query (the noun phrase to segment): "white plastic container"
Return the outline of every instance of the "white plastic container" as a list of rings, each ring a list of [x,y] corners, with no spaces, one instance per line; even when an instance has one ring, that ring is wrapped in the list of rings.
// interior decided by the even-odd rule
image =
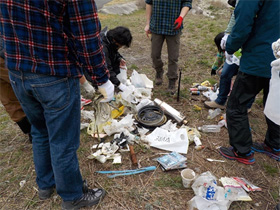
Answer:
[[[165,113],[170,115],[171,116],[179,123],[183,122],[183,121],[185,118],[185,116],[183,115],[178,111],[166,103],[157,98],[155,99],[154,100],[154,101],[157,105],[161,107],[161,108]]]

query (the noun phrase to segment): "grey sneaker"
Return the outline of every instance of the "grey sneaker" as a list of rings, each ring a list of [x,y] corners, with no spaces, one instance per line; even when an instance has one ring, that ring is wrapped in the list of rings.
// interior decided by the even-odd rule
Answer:
[[[83,189],[83,194],[81,198],[77,200],[73,201],[63,201],[62,204],[62,210],[76,210],[81,208],[82,207],[89,207],[99,203],[105,195],[106,193],[104,189],[97,189],[99,188],[92,189],[88,189],[87,185],[84,184]]]
[[[38,191],[38,195],[40,200],[44,200],[49,199],[54,192],[54,188],[56,187],[51,187],[53,188],[45,189],[46,190],[39,189]]]
[[[204,102],[205,107],[208,108],[216,109],[217,108],[223,109],[227,108],[223,105],[221,105],[217,103],[214,101],[208,101]]]

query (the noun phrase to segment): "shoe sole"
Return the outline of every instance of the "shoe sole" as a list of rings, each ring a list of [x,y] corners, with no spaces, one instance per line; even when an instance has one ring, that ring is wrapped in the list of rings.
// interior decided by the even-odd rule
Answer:
[[[257,152],[263,153],[270,157],[271,158],[277,160],[275,161],[280,161],[280,157],[276,155],[273,154],[273,153],[265,151],[266,150],[259,150],[253,147],[251,147],[252,149],[253,150]]]
[[[247,165],[251,165],[255,163],[255,159],[249,160],[245,160],[241,158],[234,157],[225,155],[225,154],[220,151],[218,152],[224,157],[231,160],[235,160],[239,162]]]

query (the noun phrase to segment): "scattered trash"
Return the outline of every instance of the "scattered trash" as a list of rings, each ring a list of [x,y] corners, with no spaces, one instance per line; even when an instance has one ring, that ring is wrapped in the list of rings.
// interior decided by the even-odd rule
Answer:
[[[217,185],[217,181],[215,176],[213,176],[211,172],[207,171],[198,176],[195,180],[192,186],[192,188],[196,196],[194,197],[189,201],[190,209],[196,208],[199,210],[214,210],[218,209],[223,210],[227,210],[231,203],[231,201],[225,199],[225,192],[224,188]]]
[[[26,180],[22,180],[22,182],[21,180],[19,184],[20,186],[21,189],[26,183]]]
[[[217,116],[221,114],[221,109],[219,108],[214,109],[216,110],[210,109],[208,110],[208,114],[207,119],[213,119]]]
[[[111,122],[103,126],[103,128],[106,134],[110,136],[111,135],[115,133],[120,133],[125,131],[126,130],[131,131],[135,129],[133,126],[134,121],[133,116],[132,114],[127,114],[126,116],[119,121],[115,120],[116,119],[111,120]]]
[[[195,91],[191,91],[191,95],[200,95],[200,91],[194,90]]]
[[[253,191],[261,191],[262,189],[254,185],[244,178],[236,177],[231,177],[235,180],[248,192]]]
[[[211,90],[210,90],[203,92],[203,96],[205,96],[208,100],[213,101],[217,99],[219,93],[219,89],[218,88],[215,92]]]
[[[204,125],[200,127],[198,127],[199,132],[200,131],[205,132],[220,132],[220,126],[218,125]]]
[[[196,175],[194,171],[193,170],[188,168],[189,169],[185,169],[181,171],[182,182],[184,187],[186,188],[190,188],[192,183],[195,178]]]
[[[138,163],[134,149],[133,145],[129,145],[130,155],[132,163],[132,164],[137,166],[138,164]]]
[[[205,159],[211,162],[225,162],[227,161],[221,160],[219,160],[208,158]]]
[[[195,135],[194,138],[194,142],[196,146],[195,147],[196,150],[200,150],[204,148],[204,147],[201,142],[199,137]]]
[[[80,130],[87,128],[89,125],[89,123],[81,123],[80,128]]]
[[[211,86],[211,83],[207,80],[206,80],[199,85],[209,87]]]
[[[225,189],[225,198],[229,200],[236,201],[252,201],[251,197],[249,196],[239,183],[237,183],[233,178],[225,177],[221,177],[220,180]]]
[[[135,116],[136,121],[142,126],[148,129],[153,130],[157,127],[162,126],[167,121],[167,117],[164,115],[163,111],[160,107],[153,105],[149,105],[141,108]]]
[[[186,154],[187,154],[189,142],[188,139],[188,135],[186,129],[181,128],[175,131],[171,132],[161,128],[156,128],[152,133],[146,136],[146,140],[150,143],[150,146],[169,151],[175,151],[179,153]]]
[[[195,105],[193,106],[195,111],[201,111],[203,109],[197,105]]]
[[[155,99],[154,100],[154,101],[164,112],[172,117],[179,123],[183,122],[183,121],[186,117],[183,115],[178,111],[166,103],[157,98]]]
[[[108,178],[114,178],[120,176],[132,175],[141,173],[149,171],[152,171],[156,169],[156,166],[148,166],[150,167],[146,167],[133,170],[129,170],[115,171],[96,171],[97,173],[104,174],[114,174],[112,175],[108,175]]]
[[[176,152],[172,152],[172,153],[167,154],[161,157],[155,159],[160,165],[162,169],[162,170],[166,171],[170,170],[183,168],[187,167],[186,162],[187,158],[184,156]]]

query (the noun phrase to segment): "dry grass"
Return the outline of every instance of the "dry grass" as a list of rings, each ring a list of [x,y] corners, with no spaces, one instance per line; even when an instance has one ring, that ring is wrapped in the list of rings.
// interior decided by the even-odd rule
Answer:
[[[129,153],[122,154],[122,165],[112,165],[110,161],[103,164],[86,158],[90,153],[90,147],[98,142],[83,131],[81,135],[81,145],[78,152],[82,174],[88,181],[90,186],[103,187],[108,193],[102,203],[90,209],[127,209],[131,210],[138,209],[187,209],[187,203],[194,195],[193,190],[183,188],[181,181],[179,170],[163,172],[158,167],[156,171],[110,179],[104,175],[96,174],[96,170],[109,170],[132,169]],[[153,98],[159,98],[168,103],[183,113],[187,118],[190,127],[199,126],[205,124],[216,124],[219,119],[207,120],[208,110],[203,107],[204,98],[200,96],[190,96],[188,90],[193,82],[202,82],[207,79],[217,83],[218,77],[211,78],[210,70],[216,51],[213,39],[216,34],[225,28],[229,17],[228,9],[219,10],[219,15],[222,11],[225,15],[212,19],[202,16],[189,14],[184,21],[185,27],[181,39],[180,59],[179,63],[183,70],[182,75],[181,97],[180,101],[176,103],[176,97],[171,97],[166,94],[165,90],[167,83],[166,77],[162,87],[155,87]],[[39,201],[37,193],[35,180],[36,176],[34,170],[31,147],[27,139],[10,119],[1,106],[0,111],[0,128],[1,132],[0,149],[0,209],[4,210],[17,209],[60,209],[61,198],[56,194],[48,201]],[[252,202],[235,202],[231,204],[230,210],[246,210],[250,209],[267,210],[273,209],[279,200],[279,163],[261,154],[256,154],[256,164],[249,166],[228,160],[224,163],[207,162],[205,158],[222,159],[215,148],[228,145],[228,136],[227,131],[224,127],[220,133],[206,134],[202,133],[201,141],[207,147],[200,151],[195,150],[193,145],[190,146],[187,156],[188,160],[188,167],[199,173],[210,171],[218,178],[225,176],[240,176],[246,178],[264,190],[260,192],[249,193],[253,200]],[[133,44],[131,48],[121,51],[131,69],[135,67],[140,73],[144,73],[152,80],[154,73],[151,66],[150,51],[150,42],[144,35],[145,12],[142,10],[128,16],[100,15],[102,25],[112,28],[118,25],[123,25],[129,27],[133,34]],[[249,116],[254,140],[262,142],[266,129],[266,124],[263,115],[263,107],[255,103]],[[159,157],[159,153],[164,152],[156,149],[148,149],[140,145],[135,145],[135,152],[143,167],[157,164],[152,158]],[[203,108],[198,113],[193,109],[194,104]],[[22,188],[18,188],[21,180],[26,180],[26,184]],[[163,57],[166,61],[166,47],[164,46]],[[260,94],[257,100],[261,100]]]

